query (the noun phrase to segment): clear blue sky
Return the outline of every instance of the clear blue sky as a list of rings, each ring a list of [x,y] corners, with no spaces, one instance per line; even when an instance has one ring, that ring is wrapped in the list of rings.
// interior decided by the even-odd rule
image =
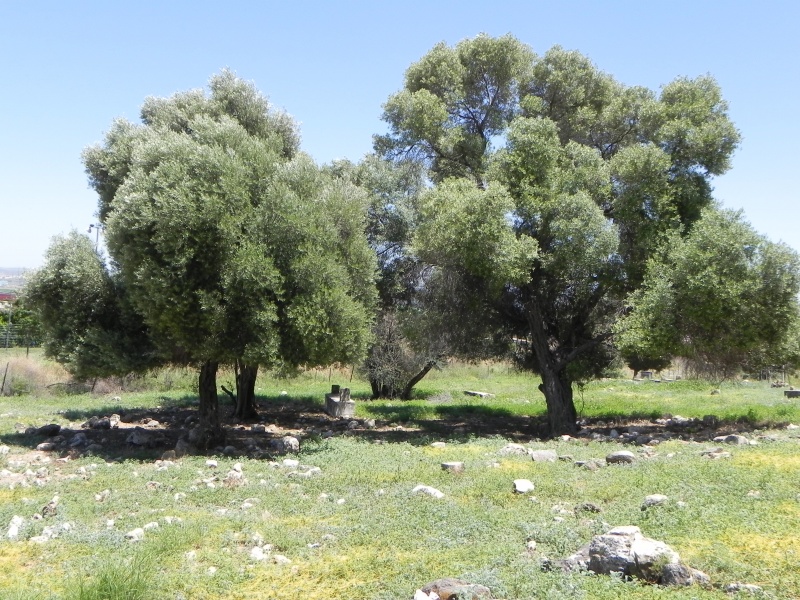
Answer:
[[[556,44],[585,53],[601,68],[624,83],[658,88],[678,76],[715,75],[730,106],[730,115],[744,136],[731,171],[715,181],[716,194],[726,207],[742,209],[757,230],[800,250],[800,208],[795,180],[800,173],[798,98],[800,90],[800,4],[788,1],[608,0],[559,2],[486,0],[374,2],[147,0],[125,1],[72,1],[0,0],[0,267],[40,267],[51,236],[74,229],[85,231],[93,220],[97,201],[87,182],[79,156],[83,147],[99,141],[116,116],[136,120],[142,99],[205,86],[210,76],[226,66],[254,84],[276,104],[291,113],[301,124],[303,146],[319,163],[342,157],[357,160],[371,149],[371,135],[385,130],[379,118],[383,101],[401,87],[404,70],[440,40],[451,44],[482,32],[494,35],[511,33],[540,53]]]

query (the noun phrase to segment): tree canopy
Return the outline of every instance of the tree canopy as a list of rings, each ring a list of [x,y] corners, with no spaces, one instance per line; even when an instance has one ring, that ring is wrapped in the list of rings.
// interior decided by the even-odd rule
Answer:
[[[38,315],[46,355],[65,365],[71,374],[81,380],[110,375],[144,371],[158,363],[158,357],[141,317],[134,311],[121,279],[109,271],[90,240],[86,236],[74,231],[68,235],[55,237],[47,253],[45,266],[33,274],[26,286],[24,298],[26,305]]]
[[[216,389],[213,376],[219,363],[236,364],[249,397],[237,410],[241,418],[252,412],[252,390],[258,365],[287,366],[351,363],[362,357],[368,343],[375,295],[374,281],[375,261],[363,231],[367,196],[358,187],[324,172],[300,151],[296,125],[287,114],[274,110],[255,88],[226,71],[210,79],[210,94],[195,90],[164,98],[148,98],[141,109],[141,125],[116,120],[103,143],[83,152],[88,175],[99,196],[98,212],[105,226],[109,253],[135,308],[149,328],[153,341],[163,353],[183,355],[188,361],[201,366],[201,410],[214,428],[218,423]]]
[[[739,139],[718,86],[711,76],[675,79],[657,93],[643,87],[623,85],[597,68],[582,54],[555,46],[541,57],[509,35],[498,39],[482,35],[450,47],[440,44],[407,70],[404,89],[387,100],[383,116],[390,133],[376,138],[376,148],[390,159],[413,157],[430,167],[436,187],[422,199],[424,218],[413,240],[420,256],[437,270],[468,275],[473,281],[461,294],[482,295],[486,314],[515,339],[515,351],[525,365],[541,375],[552,433],[571,433],[577,429],[571,383],[600,375],[615,355],[613,324],[627,311],[629,295],[642,287],[651,260],[665,254],[672,240],[688,236],[713,202],[711,178],[726,172]]]
[[[616,325],[618,344],[624,350],[635,349],[651,355],[681,356],[689,360],[696,370],[721,380],[737,374],[744,364],[758,362],[757,355],[773,356],[773,364],[783,364],[792,358],[779,356],[784,337],[795,328],[798,315],[796,299],[800,288],[800,259],[787,246],[770,242],[755,232],[738,213],[708,208],[687,236],[673,238],[664,256],[649,262],[643,285],[630,296],[630,313]]]

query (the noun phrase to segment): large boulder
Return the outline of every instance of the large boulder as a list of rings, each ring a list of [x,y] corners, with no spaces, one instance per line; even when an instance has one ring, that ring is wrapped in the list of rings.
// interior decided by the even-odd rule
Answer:
[[[682,563],[677,552],[663,542],[643,536],[640,529],[635,526],[615,527],[605,534],[594,536],[590,542],[573,555],[557,563],[566,571],[586,569],[595,573],[606,575],[617,573],[627,577],[634,577],[652,583],[658,583],[664,585],[675,585],[708,584],[709,580],[707,575]]]

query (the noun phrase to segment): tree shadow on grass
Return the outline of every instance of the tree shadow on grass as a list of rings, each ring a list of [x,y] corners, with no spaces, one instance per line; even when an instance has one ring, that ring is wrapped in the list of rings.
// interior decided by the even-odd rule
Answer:
[[[261,417],[258,423],[240,423],[229,420],[234,407],[226,397],[220,396],[220,411],[227,437],[228,455],[273,459],[272,442],[289,434],[303,441],[343,435],[356,437],[376,443],[407,443],[424,446],[434,441],[467,441],[473,438],[497,437],[522,442],[549,437],[546,414],[520,414],[492,404],[419,402],[384,404],[359,401],[361,418],[334,418],[325,413],[323,398],[311,395],[295,396],[257,396],[257,408]],[[162,457],[165,451],[173,449],[197,419],[197,396],[188,395],[178,398],[162,397],[160,406],[126,408],[120,404],[101,405],[91,410],[70,410],[60,415],[72,422],[72,428],[62,431],[63,438],[50,453],[59,457],[76,458],[87,453],[109,460],[154,460]],[[655,422],[660,415],[652,412],[640,413],[610,412],[585,419],[582,435],[600,434],[607,436],[614,427],[621,432],[634,425],[641,434],[654,434],[668,430],[696,441],[710,441],[717,435],[745,432],[766,425],[743,416],[714,420],[708,423],[698,420],[689,425],[678,428]],[[40,443],[54,441],[49,437],[16,432],[0,435],[0,443],[35,450]],[[81,428],[79,423],[94,417],[106,417],[117,413],[121,418],[120,427],[112,429]],[[153,442],[143,446],[128,443],[129,435],[138,428]],[[83,431],[88,441],[80,447],[69,447],[71,436]],[[219,454],[223,449],[215,448],[205,454]]]

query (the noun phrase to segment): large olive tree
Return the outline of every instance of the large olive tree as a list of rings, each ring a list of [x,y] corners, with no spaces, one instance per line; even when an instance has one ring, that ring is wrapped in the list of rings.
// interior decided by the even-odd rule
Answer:
[[[166,354],[179,354],[198,366],[201,425],[208,443],[220,438],[216,374],[219,363],[235,364],[237,371],[237,418],[253,416],[254,386],[258,365],[318,365],[359,360],[368,344],[375,293],[375,260],[364,235],[365,194],[352,184],[326,174],[298,149],[296,126],[287,114],[274,110],[252,85],[225,71],[210,80],[210,95],[198,90],[163,98],[147,98],[141,112],[141,124],[116,121],[102,144],[86,149],[84,159],[90,179],[99,196],[99,215],[106,228],[108,250],[138,313],[143,317],[157,346]]]
[[[627,296],[641,286],[649,259],[658,254],[672,235],[686,235],[712,200],[711,177],[724,173],[740,137],[727,115],[727,107],[712,77],[680,78],[664,86],[659,95],[645,88],[625,86],[597,68],[583,55],[555,47],[540,57],[511,36],[496,38],[482,35],[451,47],[441,44],[407,70],[405,88],[386,102],[384,113],[390,133],[376,139],[376,147],[389,158],[414,157],[427,163],[438,185],[422,201],[423,219],[414,241],[421,257],[440,270],[470,278],[471,284],[462,294],[494,292],[485,314],[499,321],[525,365],[540,375],[552,433],[573,433],[577,427],[572,384],[603,373],[612,356],[612,324],[625,312]]]

